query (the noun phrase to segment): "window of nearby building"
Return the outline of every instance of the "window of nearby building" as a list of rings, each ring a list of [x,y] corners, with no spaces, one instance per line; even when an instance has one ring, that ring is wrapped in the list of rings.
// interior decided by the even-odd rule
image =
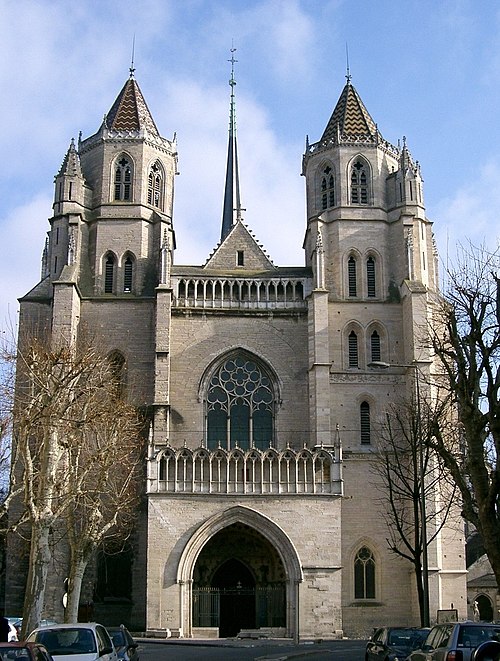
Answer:
[[[375,560],[372,552],[367,546],[362,546],[356,555],[354,563],[354,595],[356,599],[375,599]]]
[[[156,207],[162,209],[163,205],[163,170],[159,161],[156,161],[152,166],[149,172],[148,179],[148,204]]]
[[[358,158],[351,168],[351,175],[350,179],[351,187],[351,203],[356,204],[368,204],[368,179],[367,164]]]
[[[330,166],[326,166],[322,174],[321,185],[321,189],[322,195],[321,200],[322,204],[321,205],[323,210],[335,205],[335,194],[334,177],[332,169]]]
[[[244,264],[244,251],[242,250],[238,250],[237,253],[237,265],[239,266],[243,266]]]
[[[365,401],[360,404],[360,426],[361,432],[360,436],[362,444],[370,444],[371,440],[370,408],[369,403]]]
[[[367,260],[366,265],[367,287],[367,294],[370,298],[376,296],[376,281],[375,260],[371,255]]]
[[[132,166],[130,161],[127,157],[123,156],[117,161],[115,168],[114,187],[114,197],[115,201],[130,201],[132,198]]]
[[[275,399],[272,381],[264,367],[255,359],[241,352],[230,357],[214,372],[209,382],[206,398],[207,414],[207,444],[209,448],[216,448],[220,444],[224,447],[234,447],[249,448],[252,443],[258,448],[268,448],[273,439]]]
[[[357,335],[353,329],[349,334],[348,339],[348,363],[349,367],[359,367],[358,348],[358,339]]]
[[[351,255],[348,260],[348,293],[349,297],[357,297],[357,283],[356,262],[355,258]]]
[[[371,357],[371,362],[377,362],[381,361],[381,349],[380,336],[378,332],[374,330],[371,335],[370,339]]]
[[[104,293],[113,293],[114,288],[115,266],[115,260],[114,255],[108,254],[105,261],[104,288]]]
[[[134,264],[133,259],[129,256],[127,256],[124,262],[124,276],[123,291],[129,294],[132,290],[133,280],[133,268]]]

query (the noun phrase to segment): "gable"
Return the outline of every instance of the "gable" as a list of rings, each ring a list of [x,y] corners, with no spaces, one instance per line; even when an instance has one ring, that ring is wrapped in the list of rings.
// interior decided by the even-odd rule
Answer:
[[[233,227],[222,243],[218,246],[209,258],[203,268],[214,270],[234,271],[243,270],[258,271],[274,269],[275,267],[271,261],[243,223],[238,221]]]

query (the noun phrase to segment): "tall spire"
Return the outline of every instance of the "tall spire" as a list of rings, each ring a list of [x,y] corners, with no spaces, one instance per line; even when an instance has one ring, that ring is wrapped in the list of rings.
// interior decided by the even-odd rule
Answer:
[[[234,59],[235,48],[231,48],[231,76],[229,83],[231,88],[230,103],[230,112],[229,135],[225,187],[223,211],[221,237],[222,242],[230,231],[235,222],[241,220],[241,206],[239,184],[239,176],[237,152],[235,105],[235,99],[234,88],[236,84],[234,76],[234,64],[238,61]]]

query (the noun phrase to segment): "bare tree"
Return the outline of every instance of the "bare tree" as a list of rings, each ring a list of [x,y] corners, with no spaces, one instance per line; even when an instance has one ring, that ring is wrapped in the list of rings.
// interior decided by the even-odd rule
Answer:
[[[447,271],[448,284],[444,299],[437,304],[436,322],[430,330],[432,347],[445,375],[449,399],[455,404],[460,425],[452,443],[445,424],[437,419],[433,436],[433,446],[440,455],[461,493],[463,517],[477,528],[498,584],[500,586],[500,325],[500,287],[498,277],[500,262],[500,249],[490,253],[486,248],[461,247],[456,267]]]
[[[72,559],[78,554],[78,539],[81,546],[90,543],[82,531],[86,526],[93,527],[85,518],[99,518],[99,507],[94,514],[84,505],[85,499],[98,492],[108,476],[108,485],[114,482],[106,452],[122,463],[116,472],[121,473],[130,457],[132,439],[138,439],[137,419],[133,410],[122,403],[117,393],[116,380],[112,364],[86,340],[74,346],[63,340],[51,345],[42,338],[21,338],[17,359],[17,381],[14,408],[13,447],[11,489],[5,504],[10,508],[10,526],[15,531],[27,523],[30,535],[30,555],[23,616],[23,634],[36,627],[41,618],[51,557],[50,535],[55,526],[59,530],[67,524]],[[113,501],[109,495],[102,499],[116,511],[108,517],[108,528],[118,523],[120,504],[118,493]],[[79,515],[80,535],[69,523]],[[74,578],[73,599],[79,598],[78,583]]]
[[[111,400],[114,404],[113,409],[109,408],[108,393],[106,397],[95,403],[95,415],[83,432],[81,442],[71,444],[68,459],[74,503],[64,516],[70,552],[67,601],[65,612],[65,622],[77,621],[82,582],[86,568],[95,551],[103,542],[123,544],[131,532],[141,493],[141,444],[137,442],[140,435],[141,423],[132,407],[111,394]]]
[[[415,576],[421,621],[421,626],[429,626],[426,549],[438,535],[447,521],[453,501],[455,487],[447,482],[439,456],[430,448],[429,439],[433,429],[434,416],[444,415],[440,405],[433,407],[419,395],[420,402],[408,401],[393,405],[386,414],[386,418],[380,429],[378,451],[373,467],[375,474],[379,477],[378,488],[388,532],[387,544],[393,553],[409,561],[413,566]]]

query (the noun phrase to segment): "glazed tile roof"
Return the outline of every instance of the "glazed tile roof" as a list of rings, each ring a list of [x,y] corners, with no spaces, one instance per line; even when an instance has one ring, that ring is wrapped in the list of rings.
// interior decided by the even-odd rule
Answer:
[[[149,133],[159,136],[158,130],[153,119],[138,85],[134,78],[130,77],[125,84],[106,117],[106,125],[108,129],[119,131],[137,131],[145,128]]]
[[[337,137],[337,130],[344,136],[355,136],[359,138],[360,136],[373,137],[377,132],[377,128],[375,123],[363,103],[355,88],[348,81],[343,90],[321,139],[321,141]]]

